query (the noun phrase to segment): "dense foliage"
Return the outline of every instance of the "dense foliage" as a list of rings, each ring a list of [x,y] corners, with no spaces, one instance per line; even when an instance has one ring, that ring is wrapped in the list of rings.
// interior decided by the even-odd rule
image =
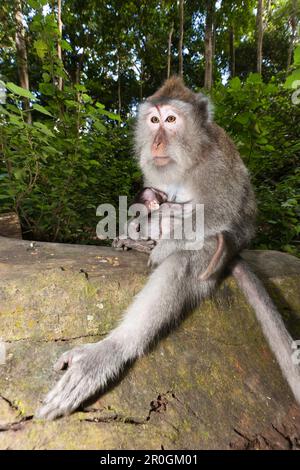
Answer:
[[[177,1],[81,0],[65,0],[61,2],[43,0],[13,1],[4,0],[0,7],[0,64],[1,68],[0,107],[0,212],[16,211],[21,219],[24,237],[53,241],[95,243],[96,207],[105,202],[118,203],[118,196],[124,194],[131,198],[141,182],[141,175],[132,155],[130,132],[137,102],[153,92],[167,76],[168,41],[171,40],[171,72],[177,73],[179,58],[179,18]],[[214,18],[213,87],[210,93],[215,106],[216,121],[232,136],[251,174],[259,206],[258,234],[253,246],[277,249],[297,253],[299,231],[299,202],[300,106],[296,88],[300,83],[300,46],[297,47],[299,13],[298,2],[287,0],[270,1],[264,15],[264,28],[262,74],[256,73],[256,0],[223,1],[217,3]],[[203,89],[205,71],[204,46],[207,1],[185,1],[184,18],[183,71],[186,83],[198,91]],[[27,70],[30,91],[22,86],[21,72],[26,73],[15,36],[18,27],[15,14],[21,7],[23,16],[23,34],[27,57]],[[62,36],[59,27],[59,2],[62,8]]]

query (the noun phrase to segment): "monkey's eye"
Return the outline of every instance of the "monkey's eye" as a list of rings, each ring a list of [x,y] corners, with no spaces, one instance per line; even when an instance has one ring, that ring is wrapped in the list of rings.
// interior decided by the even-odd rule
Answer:
[[[159,123],[159,118],[156,116],[152,116],[151,118],[151,122],[154,123]]]
[[[166,119],[167,122],[172,123],[176,121],[176,117],[172,115],[169,115]]]

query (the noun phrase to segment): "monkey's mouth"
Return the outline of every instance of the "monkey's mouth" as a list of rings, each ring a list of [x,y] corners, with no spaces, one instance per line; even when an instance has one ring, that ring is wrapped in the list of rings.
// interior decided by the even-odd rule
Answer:
[[[163,166],[167,164],[171,161],[171,158],[168,156],[155,156],[154,158],[154,162],[156,166]]]

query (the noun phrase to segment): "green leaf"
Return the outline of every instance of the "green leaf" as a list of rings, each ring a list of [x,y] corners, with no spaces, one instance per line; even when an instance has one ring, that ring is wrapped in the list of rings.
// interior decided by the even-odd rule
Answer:
[[[20,181],[23,177],[23,170],[19,169],[15,171],[14,172],[14,176],[16,179],[16,180]]]
[[[54,85],[51,83],[40,83],[39,86],[39,91],[45,95],[48,96],[53,96],[55,92]]]
[[[98,130],[104,132],[106,132],[106,128],[105,127],[101,122],[97,120],[98,121],[94,121],[94,127]]]
[[[69,107],[74,107],[72,108],[76,107],[75,108],[78,106],[78,102],[74,100],[65,100],[65,104]]]
[[[300,45],[298,45],[295,50],[294,53],[294,64],[296,65],[300,65]]]
[[[48,2],[48,0],[27,0],[27,2],[32,8],[37,9],[41,7],[39,6],[43,6],[47,4]]]
[[[234,77],[234,78],[230,80],[229,84],[230,86],[233,90],[237,90],[241,88],[241,82],[239,78],[240,77]]]
[[[274,151],[275,151],[275,150],[274,146],[270,145],[265,145],[264,148],[265,151],[271,151],[269,152]]]
[[[24,126],[24,122],[19,118],[16,116],[12,114],[11,114],[9,118],[11,123],[16,125],[20,127],[23,127]]]
[[[236,121],[244,125],[248,124],[251,120],[251,114],[248,112],[246,112],[241,114],[236,117]]]
[[[49,83],[51,78],[49,74],[45,72],[42,74],[43,81],[46,83]]]
[[[102,115],[104,115],[108,117],[113,120],[121,121],[121,117],[117,114],[112,113],[105,110],[102,110],[102,109],[98,112]]]
[[[10,113],[4,108],[2,107],[4,106],[0,106],[0,114],[4,114],[5,115],[10,116]]]
[[[72,47],[66,40],[62,39],[61,41],[61,45],[62,49],[67,51],[72,52],[73,48],[72,50]]]
[[[297,69],[288,77],[287,78],[284,84],[284,88],[288,89],[291,88],[295,88],[294,83],[295,82],[300,80],[300,68],[298,69]]]
[[[79,84],[75,84],[74,87],[77,91],[85,92],[86,91],[86,87],[83,85]]]
[[[48,136],[55,137],[55,136],[49,128],[48,130],[48,127],[43,124],[39,122],[36,122],[32,125],[35,127],[40,129],[44,134]]]
[[[32,108],[42,113],[51,117],[53,117],[50,112],[40,105],[38,104],[33,104]]]
[[[19,114],[17,115],[19,116],[20,111],[16,106],[9,103],[7,103],[6,105],[6,109],[7,107],[11,112]]]
[[[84,92],[81,96],[82,99],[84,103],[92,102],[92,98],[88,95],[85,93]]]
[[[7,82],[9,83],[6,83],[6,87],[13,93],[19,96],[27,98],[31,100],[35,101],[37,98],[28,90],[18,86],[11,82]]]
[[[42,60],[43,60],[47,52],[48,48],[47,43],[41,39],[39,39],[34,41],[34,47],[36,50],[38,57]]]
[[[260,74],[256,73],[250,73],[248,78],[246,82],[249,84],[257,84],[262,83],[262,78]]]

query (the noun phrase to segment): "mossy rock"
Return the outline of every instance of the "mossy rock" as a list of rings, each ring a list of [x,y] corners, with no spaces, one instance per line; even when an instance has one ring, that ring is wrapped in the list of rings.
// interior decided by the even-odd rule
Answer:
[[[120,380],[87,409],[53,422],[36,421],[32,416],[44,396],[60,375],[52,370],[52,365],[62,352],[81,343],[97,341],[115,326],[122,313],[145,283],[148,273],[146,265],[147,256],[134,252],[116,252],[109,248],[99,247],[28,242],[0,237],[0,309],[2,348],[6,353],[0,368],[0,449],[194,449],[253,448],[300,448],[300,411],[261,332],[253,311],[247,304],[232,278],[225,281],[213,300],[208,300],[185,318],[181,325],[164,338],[146,355],[125,371]],[[261,278],[275,301],[288,327],[295,338],[300,337],[300,261],[289,255],[273,251],[247,251],[243,255]]]

